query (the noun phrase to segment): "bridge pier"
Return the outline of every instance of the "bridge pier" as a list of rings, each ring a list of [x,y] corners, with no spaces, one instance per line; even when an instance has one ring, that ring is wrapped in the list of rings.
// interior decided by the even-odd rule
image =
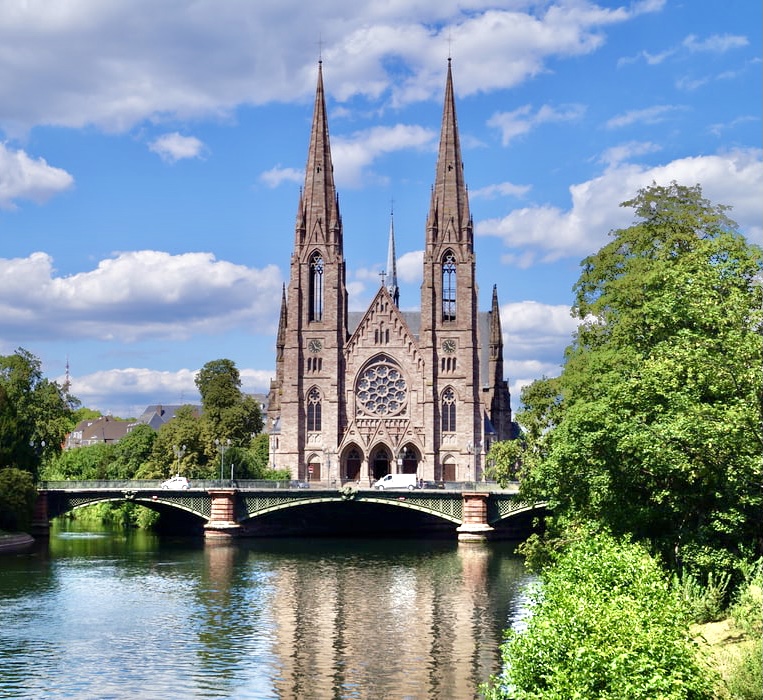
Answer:
[[[47,492],[38,492],[34,507],[30,530],[32,535],[45,537],[49,536],[50,530],[50,521],[48,509],[48,496]]]
[[[488,524],[488,510],[487,506],[489,494],[484,492],[464,492],[462,496],[463,500],[463,510],[462,523],[457,529],[458,541],[463,542],[486,541],[493,531],[493,527]]]
[[[229,540],[240,535],[243,527],[236,521],[236,489],[210,489],[208,492],[212,500],[211,505],[211,517],[204,527],[204,537],[208,540]]]

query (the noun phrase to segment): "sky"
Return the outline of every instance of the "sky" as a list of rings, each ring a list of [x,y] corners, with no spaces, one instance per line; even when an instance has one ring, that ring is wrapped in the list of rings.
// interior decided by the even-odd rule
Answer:
[[[581,260],[607,243],[609,231],[632,224],[632,210],[618,206],[652,183],[700,185],[706,199],[725,205],[751,242],[763,238],[763,170],[761,140],[761,3],[756,0],[531,1],[527,0],[256,0],[6,0],[0,4],[0,356],[22,347],[41,359],[43,375],[63,383],[68,371],[72,392],[85,406],[120,417],[137,417],[148,404],[198,403],[194,375],[206,362],[226,357],[237,364],[245,391],[266,393],[274,373],[275,340],[282,286],[287,281],[300,186],[303,182],[319,59],[323,68],[334,169],[343,220],[350,310],[364,311],[382,282],[390,223],[394,216],[401,309],[419,309],[425,224],[433,181],[448,57],[451,61],[463,158],[474,222],[480,309],[489,310],[493,284],[497,285],[503,326],[505,370],[516,409],[522,387],[543,376],[557,376],[576,325],[569,312]]]

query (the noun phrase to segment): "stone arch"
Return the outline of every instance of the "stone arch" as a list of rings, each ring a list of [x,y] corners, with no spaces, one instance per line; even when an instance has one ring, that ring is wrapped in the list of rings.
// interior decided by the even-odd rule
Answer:
[[[304,468],[305,473],[299,477],[303,480],[312,481],[320,481],[322,478],[322,468],[323,458],[321,454],[317,452],[313,452],[306,455],[306,458]]]

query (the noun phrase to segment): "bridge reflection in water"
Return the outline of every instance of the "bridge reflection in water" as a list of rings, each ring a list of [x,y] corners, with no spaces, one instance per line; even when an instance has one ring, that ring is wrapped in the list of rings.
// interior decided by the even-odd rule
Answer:
[[[456,536],[463,542],[500,537],[523,539],[529,534],[532,521],[544,512],[545,504],[521,502],[515,488],[504,489],[484,483],[448,484],[448,488],[379,491],[346,484],[339,488],[288,482],[243,482],[230,485],[217,482],[193,482],[187,490],[164,490],[158,482],[127,481],[123,482],[43,482],[39,490],[34,522],[36,532],[43,535],[51,519],[80,507],[103,501],[129,501],[158,511],[168,520],[174,519],[182,532],[202,531],[207,539],[225,539],[238,536],[357,535],[380,534],[414,537],[429,535]]]

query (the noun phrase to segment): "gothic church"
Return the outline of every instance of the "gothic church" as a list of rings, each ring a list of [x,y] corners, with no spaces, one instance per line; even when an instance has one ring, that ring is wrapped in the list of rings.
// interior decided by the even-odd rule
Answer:
[[[497,291],[494,286],[491,310],[479,313],[473,231],[459,140],[450,62],[449,58],[436,174],[426,225],[420,312],[404,312],[399,309],[394,250],[394,230],[391,226],[386,277],[365,313],[348,312],[342,221],[334,181],[322,73],[320,62],[304,187],[300,195],[288,287],[283,293],[276,345],[276,375],[271,384],[267,414],[272,468],[289,468],[293,478],[337,485],[351,481],[366,485],[390,472],[414,473],[426,481],[475,481],[483,478],[485,455],[492,441],[512,438],[513,428],[508,385],[504,378],[502,337]]]

